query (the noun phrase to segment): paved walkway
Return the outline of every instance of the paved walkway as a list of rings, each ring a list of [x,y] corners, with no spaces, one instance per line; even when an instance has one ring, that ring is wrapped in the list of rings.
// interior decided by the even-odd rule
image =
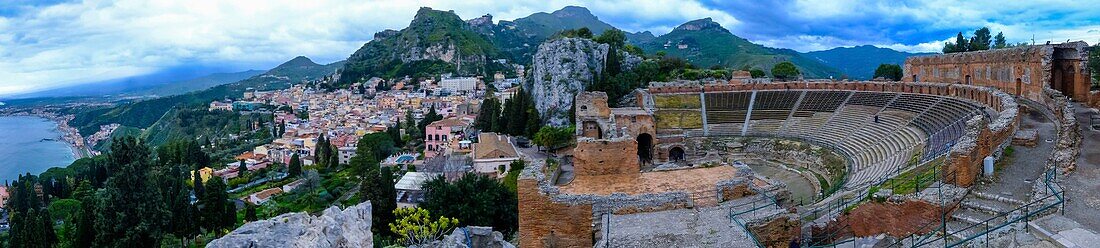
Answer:
[[[1081,154],[1078,158],[1076,171],[1061,178],[1061,185],[1066,192],[1065,217],[1074,220],[1087,229],[1094,230],[1100,230],[1100,194],[1096,193],[1100,191],[1100,131],[1091,129],[1088,125],[1090,114],[1088,108],[1079,104],[1075,108],[1077,121],[1080,123],[1083,140],[1081,146]]]
[[[1060,215],[1050,215],[1029,223],[1030,227],[1036,230],[1034,233],[1038,236],[1044,237],[1053,240],[1063,247],[1077,248],[1094,247],[1100,247],[1100,235],[1085,228],[1078,223],[1070,219]]]
[[[992,182],[984,182],[977,187],[979,191],[999,195],[1025,202],[1029,200],[1034,180],[1040,179],[1045,169],[1046,163],[1054,146],[1053,142],[1047,142],[1056,138],[1057,134],[1056,125],[1041,113],[1037,111],[1029,111],[1027,115],[1020,118],[1020,130],[1036,130],[1039,135],[1039,139],[1035,147],[1012,146],[1013,152],[1012,156],[1005,159],[1013,159],[1012,163],[999,164]]]

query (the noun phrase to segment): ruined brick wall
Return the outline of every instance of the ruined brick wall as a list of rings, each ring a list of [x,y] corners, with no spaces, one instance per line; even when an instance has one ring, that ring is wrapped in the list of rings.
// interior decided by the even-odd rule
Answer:
[[[1043,73],[1049,70],[1054,47],[1046,46],[1028,46],[1015,48],[986,51],[911,57],[905,61],[903,81],[908,82],[931,82],[963,84],[994,87],[1011,94],[1017,94],[1030,99],[1039,99],[1046,84]]]
[[[627,214],[689,208],[692,204],[692,196],[686,192],[675,192],[653,193],[635,195],[613,194],[605,196],[588,194],[576,195],[562,193],[560,189],[549,182],[548,177],[544,172],[546,165],[543,161],[534,161],[523,170],[517,183],[517,193],[519,212],[518,247],[592,247],[595,240],[602,238],[598,229],[602,226],[600,216],[608,214]],[[723,183],[728,187],[732,187],[733,183]]]
[[[610,119],[611,115],[611,110],[608,105],[606,93],[600,92],[582,92],[576,95],[574,104],[575,110],[576,135],[584,137],[597,138],[607,137],[613,126]]]
[[[517,193],[519,210],[519,242],[518,247],[532,248],[539,247],[591,247],[593,231],[591,225],[593,220],[592,205],[572,205],[553,201],[551,197],[541,192],[537,178],[524,178],[519,180]]]
[[[641,169],[637,155],[638,150],[637,143],[634,139],[628,138],[623,138],[614,140],[578,139],[576,148],[574,150],[574,173],[579,176],[584,175],[632,174],[640,173]]]
[[[655,118],[651,115],[645,114],[639,114],[637,115],[615,115],[615,121],[616,127],[623,129],[628,137],[636,137],[641,134],[647,133],[656,138]]]
[[[611,112],[608,103],[608,98],[605,92],[583,92],[576,95],[575,103],[577,103],[575,116],[580,117],[592,117],[606,119],[610,116]]]
[[[1054,88],[1063,91],[1075,99],[1087,102],[1089,98],[1089,71],[1084,67],[1087,60],[1084,42],[1029,46],[985,51],[910,57],[905,61],[903,82],[933,82],[993,87],[1010,94],[1037,101],[1041,99],[1044,88]]]

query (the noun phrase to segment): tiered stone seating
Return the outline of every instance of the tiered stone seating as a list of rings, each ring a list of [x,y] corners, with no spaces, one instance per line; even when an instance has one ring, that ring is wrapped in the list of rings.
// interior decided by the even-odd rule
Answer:
[[[705,97],[706,107],[707,123],[712,125],[717,124],[737,124],[744,123],[750,100],[751,92],[728,92],[726,93],[707,93]],[[737,125],[737,133],[739,136],[741,125]]]
[[[917,154],[921,155],[917,162],[924,162],[943,155],[947,150],[965,131],[965,121],[975,114],[983,113],[978,105],[958,99],[928,95],[883,92],[809,91],[758,91],[755,100],[751,101],[752,92],[728,92],[706,93],[706,113],[709,136],[740,135],[750,106],[752,110],[746,135],[797,138],[833,147],[852,160],[846,186],[851,189],[864,187],[887,178],[905,168]],[[690,135],[701,135],[698,129]]]

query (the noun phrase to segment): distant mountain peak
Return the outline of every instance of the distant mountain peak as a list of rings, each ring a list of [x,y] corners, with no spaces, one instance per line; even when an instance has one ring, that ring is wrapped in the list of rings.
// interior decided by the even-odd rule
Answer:
[[[720,30],[728,33],[729,31],[723,27],[718,23],[714,21],[709,17],[707,18],[699,19],[687,22],[675,28],[674,30],[690,31],[709,30]]]
[[[277,66],[276,68],[298,67],[309,66],[321,66],[307,57],[303,56],[298,56],[294,58]]]
[[[587,17],[598,18],[590,12],[587,8],[578,6],[567,6],[559,10],[550,13],[555,16],[565,18],[570,17],[583,16]]]
[[[490,26],[494,23],[493,22],[492,18],[494,17],[490,14],[486,14],[480,17],[468,20],[467,21],[468,24],[472,26]]]
[[[452,10],[445,11],[441,10],[435,10],[431,8],[427,7],[421,7],[417,12],[412,21],[410,26],[432,24],[430,23],[437,22],[451,23],[454,22],[463,22],[459,16]]]

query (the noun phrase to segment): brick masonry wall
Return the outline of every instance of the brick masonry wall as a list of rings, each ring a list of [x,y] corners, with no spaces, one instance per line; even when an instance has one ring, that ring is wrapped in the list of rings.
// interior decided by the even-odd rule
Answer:
[[[1038,101],[1043,97],[1044,89],[1053,87],[1065,90],[1070,97],[1087,103],[1091,96],[1089,92],[1090,76],[1085,66],[1087,59],[1086,44],[1082,42],[1071,42],[1062,44],[1029,46],[985,51],[909,57],[903,67],[903,82],[930,82],[977,85],[997,88],[1007,93]],[[1053,67],[1072,72],[1074,84],[1064,86],[1052,85],[1065,75],[1057,75],[1052,71]]]
[[[536,179],[532,178],[519,179],[517,192],[519,211],[519,247],[591,247],[593,231],[591,224],[593,220],[592,205],[571,205],[554,201],[547,195],[542,193]]]
[[[617,174],[639,174],[641,169],[637,155],[638,150],[637,143],[634,139],[624,138],[612,140],[579,139],[574,150],[574,173],[579,176],[587,176]]]

